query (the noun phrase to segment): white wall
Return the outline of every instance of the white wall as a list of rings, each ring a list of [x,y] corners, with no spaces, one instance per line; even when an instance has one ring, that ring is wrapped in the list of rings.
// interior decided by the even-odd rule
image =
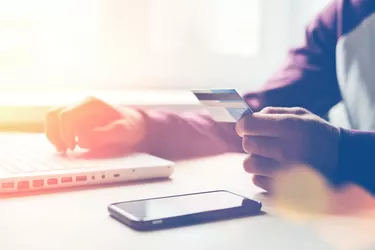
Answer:
[[[291,9],[290,29],[291,31],[290,38],[291,46],[297,46],[302,42],[304,37],[304,33],[306,26],[316,15],[318,13],[332,0],[292,0]]]
[[[298,44],[301,40],[307,23],[329,0],[236,0],[71,0],[60,1],[36,0],[31,4],[29,0],[5,1],[7,8],[0,8],[0,22],[6,28],[0,27],[0,89],[28,89],[85,88],[108,87],[112,88],[137,87],[160,88],[169,87],[176,88],[225,87],[258,88],[280,65],[285,58],[289,47]],[[178,11],[174,12],[167,9],[172,21],[167,20],[165,27],[176,18],[181,19],[187,12],[188,28],[183,25],[172,25],[167,30],[180,35],[190,34],[187,40],[188,45],[176,53],[167,51],[162,53],[151,51],[149,47],[150,34],[149,29],[150,23],[155,23],[151,17],[150,7],[152,2],[161,2],[170,7],[171,2]],[[252,56],[244,54],[212,53],[212,44],[204,42],[213,38],[217,32],[219,39],[214,39],[218,44],[222,43],[221,36],[241,41],[232,32],[250,35],[250,42],[243,43],[245,48],[253,39],[257,53]],[[230,12],[217,18],[220,22],[211,19],[212,6],[220,2],[242,4],[240,10]],[[257,24],[241,27],[229,23],[237,18],[241,23]],[[258,18],[248,19],[256,15],[251,10],[262,11],[258,26]],[[246,1],[261,4],[246,8]],[[211,8],[203,8],[201,3],[207,3]],[[174,40],[167,35],[167,40]],[[210,22],[217,24],[211,27]],[[245,14],[240,16],[237,11]],[[225,6],[220,9],[228,10]],[[237,49],[238,45],[231,45]],[[162,33],[157,30],[158,36]],[[157,44],[164,45],[163,41]]]

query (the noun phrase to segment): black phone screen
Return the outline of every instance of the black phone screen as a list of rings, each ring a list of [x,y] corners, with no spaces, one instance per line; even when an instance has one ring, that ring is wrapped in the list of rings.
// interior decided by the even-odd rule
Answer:
[[[145,221],[161,219],[205,212],[242,207],[248,202],[254,202],[253,206],[258,204],[258,203],[238,195],[224,191],[217,191],[213,192],[201,193],[169,197],[157,198],[145,200],[125,202],[115,204],[116,207],[140,221]]]

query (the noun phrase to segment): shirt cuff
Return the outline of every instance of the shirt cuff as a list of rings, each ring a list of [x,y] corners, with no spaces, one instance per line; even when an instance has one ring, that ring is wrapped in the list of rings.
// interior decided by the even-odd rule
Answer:
[[[375,133],[361,131],[349,130],[341,128],[340,131],[339,154],[339,158],[337,170],[334,177],[335,183],[341,185],[347,183],[353,183],[361,186],[368,190],[373,191],[375,190]]]

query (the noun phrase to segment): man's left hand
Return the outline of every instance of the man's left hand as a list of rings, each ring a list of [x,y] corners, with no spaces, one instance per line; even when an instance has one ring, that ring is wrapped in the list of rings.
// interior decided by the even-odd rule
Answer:
[[[254,184],[266,190],[271,191],[273,179],[279,171],[289,164],[303,163],[313,167],[324,174],[332,172],[337,167],[338,161],[339,135],[339,129],[335,127],[319,117],[302,108],[274,108],[270,107],[262,110],[261,112],[246,116],[236,126],[237,133],[243,138],[243,147],[246,152],[250,154],[244,161],[244,167],[246,171],[254,175]]]

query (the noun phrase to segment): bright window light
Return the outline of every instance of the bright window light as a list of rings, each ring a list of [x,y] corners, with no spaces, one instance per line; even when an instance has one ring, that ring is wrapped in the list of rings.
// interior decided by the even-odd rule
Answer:
[[[192,49],[220,54],[248,56],[255,56],[258,52],[259,48],[260,20],[260,1],[256,0],[151,0],[151,46],[156,50],[160,52],[175,52]]]
[[[65,0],[61,1],[45,0],[0,0],[0,87],[18,86],[23,87],[42,87],[46,84],[56,84],[63,83],[66,76],[81,78],[80,72],[88,71],[98,59],[100,20],[100,0]]]
[[[236,64],[240,66],[244,62],[261,56],[263,35],[262,0],[0,0],[0,89],[14,88],[19,89],[28,89],[98,87],[134,87],[139,85],[149,87],[173,87],[188,86],[192,83],[216,82],[215,78],[222,79],[231,74],[229,64]]]

